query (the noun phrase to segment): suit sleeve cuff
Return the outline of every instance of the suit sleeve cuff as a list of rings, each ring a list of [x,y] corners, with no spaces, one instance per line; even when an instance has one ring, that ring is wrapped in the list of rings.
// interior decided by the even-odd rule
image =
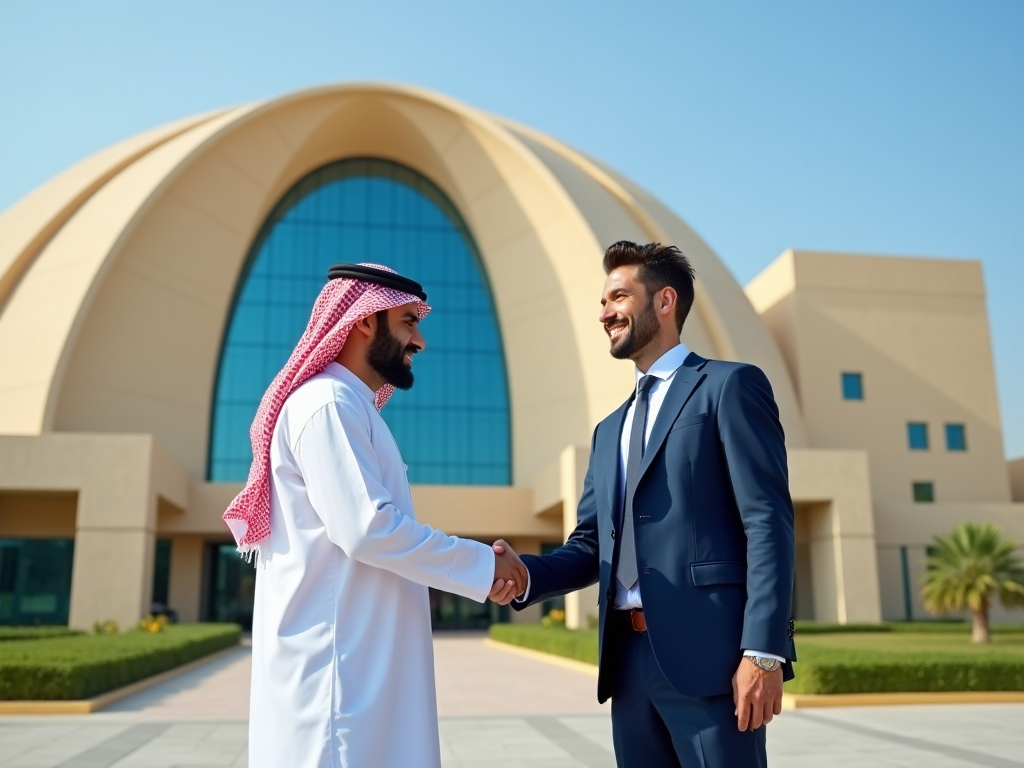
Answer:
[[[757,657],[774,659],[784,663],[788,660],[783,657],[773,654],[755,650],[744,650],[743,655],[749,657]]]

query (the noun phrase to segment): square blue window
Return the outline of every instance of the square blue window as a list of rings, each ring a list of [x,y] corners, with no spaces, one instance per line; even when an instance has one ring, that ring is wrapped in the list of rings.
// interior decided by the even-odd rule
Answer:
[[[965,425],[961,424],[945,424],[946,436],[947,450],[952,451],[966,451],[966,446]]]
[[[927,503],[934,502],[935,498],[933,482],[913,482],[912,487],[913,501],[920,503]]]
[[[908,446],[912,450],[928,450],[929,446],[928,437],[928,427],[926,423],[911,422],[907,424]]]
[[[863,389],[863,379],[862,374],[844,372],[841,376],[843,400],[864,400]]]

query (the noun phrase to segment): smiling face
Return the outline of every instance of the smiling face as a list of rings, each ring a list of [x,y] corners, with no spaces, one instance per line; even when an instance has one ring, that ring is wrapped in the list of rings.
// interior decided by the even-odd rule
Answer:
[[[413,302],[378,313],[378,321],[374,337],[367,350],[367,361],[373,370],[386,382],[405,391],[413,386],[414,378],[411,368],[413,356],[426,348],[425,340],[419,328],[419,319],[417,303]]]
[[[646,347],[655,341],[660,331],[660,324],[653,307],[652,299],[643,283],[636,279],[637,266],[625,266],[612,270],[607,276],[601,301],[602,311],[599,318],[609,338],[611,355],[618,359],[636,359]]]

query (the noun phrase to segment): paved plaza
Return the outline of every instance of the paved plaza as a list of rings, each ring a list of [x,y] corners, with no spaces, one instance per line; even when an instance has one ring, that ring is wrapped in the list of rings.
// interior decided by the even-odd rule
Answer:
[[[444,768],[610,768],[614,766],[608,708],[596,704],[594,675],[491,647],[475,635],[439,635],[435,640],[441,737]],[[247,765],[246,743],[249,661],[247,647],[88,716],[0,716],[0,765],[4,768],[218,768]],[[919,768],[1024,768],[1024,705],[937,705],[832,709],[786,712],[769,726],[768,745],[772,768],[822,768],[830,766],[896,766]]]

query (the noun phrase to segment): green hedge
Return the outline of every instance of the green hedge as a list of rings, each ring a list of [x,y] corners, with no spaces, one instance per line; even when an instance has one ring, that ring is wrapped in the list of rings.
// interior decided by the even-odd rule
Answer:
[[[798,647],[799,660],[795,665],[796,678],[786,684],[786,691],[793,693],[824,694],[859,693],[993,691],[1024,691],[1024,655],[993,648],[992,653],[978,654],[955,653],[866,651],[835,648],[823,649],[810,646]]]
[[[965,621],[933,620],[934,621],[890,622],[878,624],[842,624],[808,621],[795,621],[796,635],[847,633],[878,633],[971,634],[971,625]],[[991,627],[992,634],[1011,634],[1024,632],[1024,625],[995,625]]]
[[[568,630],[563,627],[544,627],[540,625],[499,623],[491,625],[489,633],[493,640],[594,664],[598,664],[598,634],[596,629],[578,630]]]
[[[240,637],[240,628],[233,624],[168,625],[160,634],[134,630],[119,635],[79,636],[0,644],[0,700],[71,700],[88,698],[168,670],[237,644]]]
[[[800,663],[795,664],[796,678],[786,684],[786,691],[792,693],[831,694],[842,693],[951,692],[974,691],[1024,691],[1024,663],[1018,660],[972,659],[966,663],[962,658],[940,660],[921,655],[897,660],[866,660],[858,662]]]
[[[16,627],[0,626],[0,642],[20,640],[27,640],[48,639],[60,637],[67,637],[84,634],[75,630],[71,630],[64,626],[42,626]]]
[[[838,633],[821,633],[818,639],[810,635],[802,644],[797,636],[798,661],[795,665],[796,678],[785,685],[788,692],[821,694],[887,692],[998,691],[1024,691],[1024,634],[1007,631],[998,635],[998,643],[980,646],[969,643],[969,628],[961,644],[946,631],[928,631],[913,633],[908,629],[887,629],[872,635],[866,630],[855,630],[846,637]],[[597,630],[575,631],[531,625],[494,624],[489,633],[494,640],[591,663],[597,663]]]

